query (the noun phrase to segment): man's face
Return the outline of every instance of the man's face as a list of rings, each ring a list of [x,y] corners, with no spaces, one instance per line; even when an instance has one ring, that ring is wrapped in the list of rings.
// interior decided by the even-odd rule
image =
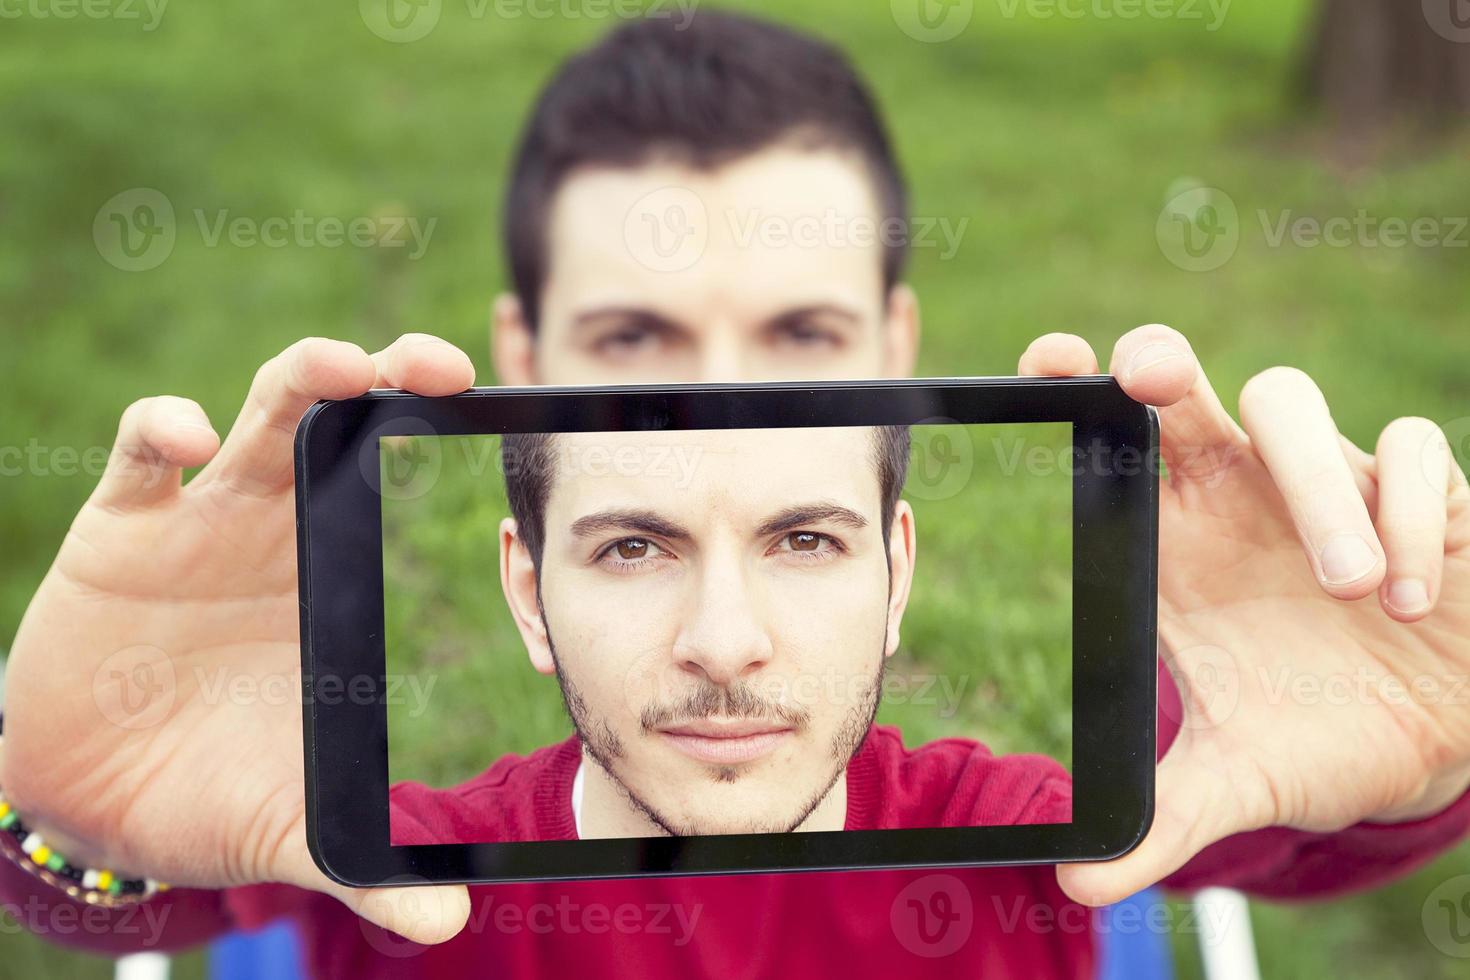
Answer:
[[[663,381],[705,382],[905,376],[912,372],[918,313],[911,292],[903,285],[885,295],[882,267],[884,229],[870,176],[861,160],[844,152],[775,146],[704,172],[674,163],[575,172],[559,188],[549,216],[547,269],[537,332],[531,334],[514,299],[503,296],[497,305],[494,343],[498,371],[506,384],[592,384]]]
[[[895,513],[892,580],[881,524],[881,496],[872,429],[852,428],[559,435],[555,440],[557,464],[548,498],[539,586],[543,634],[522,627],[537,668],[558,673],[574,720],[591,754],[655,823],[679,835],[793,830],[825,796],[863,738],[876,708],[884,658],[895,649],[912,566],[913,515],[902,502]]]

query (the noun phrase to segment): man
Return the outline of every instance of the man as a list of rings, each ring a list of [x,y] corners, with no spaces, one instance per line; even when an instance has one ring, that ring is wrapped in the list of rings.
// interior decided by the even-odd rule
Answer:
[[[301,930],[313,969],[326,976],[380,969],[551,975],[614,968],[640,976],[920,973],[1087,975],[1094,955],[1085,929],[1035,925],[1079,921],[1073,899],[1104,904],[1166,877],[1170,885],[1231,884],[1297,898],[1368,885],[1413,866],[1463,837],[1470,822],[1470,715],[1450,697],[1366,697],[1327,709],[1270,693],[1279,665],[1316,679],[1367,676],[1376,690],[1451,691],[1470,671],[1470,491],[1438,428],[1419,418],[1393,421],[1370,456],[1339,437],[1321,393],[1302,372],[1273,367],[1240,392],[1241,426],[1223,408],[1180,333],[1148,325],[1120,339],[1110,367],[1131,397],[1159,407],[1169,480],[1161,499],[1160,633],[1182,690],[1164,684],[1155,824],[1140,848],[1112,864],[954,872],[949,887],[972,899],[970,928],[942,958],[900,917],[927,882],[917,873],[885,872],[361,891],[330,884],[312,864],[304,839],[299,707],[210,701],[190,681],[195,676],[292,677],[298,660],[291,446],[294,423],[316,398],[349,398],[377,385],[442,396],[470,385],[474,371],[462,352],[418,334],[371,356],[349,343],[305,340],[263,366],[223,446],[196,405],[176,398],[145,399],[123,414],[115,456],[28,609],[10,655],[0,785],[17,810],[71,858],[212,890],[178,889],[152,900],[169,910],[164,945],[186,945],[234,926],[289,916]],[[902,199],[893,159],[862,84],[832,49],[755,21],[700,13],[686,31],[655,20],[623,29],[567,65],[536,107],[509,192],[508,241],[517,296],[496,302],[492,350],[503,383],[904,375],[913,366],[919,317],[896,247],[782,247],[745,241],[724,215],[755,213],[787,224],[812,213],[881,218]],[[692,942],[677,947],[662,933],[512,928],[490,912],[569,904],[606,910],[630,905],[700,912]],[[1023,374],[1091,374],[1098,362],[1080,338],[1055,334],[1036,340],[1020,359]],[[5,901],[66,905],[9,860],[0,860]],[[653,232],[686,230],[694,201],[713,217],[691,256]],[[118,950],[147,937],[69,932],[66,940]],[[1236,696],[1221,699],[1195,680],[1224,677]],[[425,944],[404,948],[351,913]],[[205,466],[183,489],[179,468]]]
[[[505,436],[503,454],[507,493],[514,515],[501,523],[501,587],[534,669],[558,680],[577,735],[561,743],[497,761],[480,775],[445,791],[404,783],[392,789],[395,842],[455,842],[883,829],[1070,822],[1071,782],[1062,766],[1039,756],[994,757],[973,741],[952,737],[907,751],[896,728],[874,727],[886,661],[896,652],[919,545],[914,511],[901,497],[909,449],[908,428],[826,428]],[[573,461],[595,450],[650,455],[696,438],[699,463],[686,477],[635,467],[581,480],[569,478]]]

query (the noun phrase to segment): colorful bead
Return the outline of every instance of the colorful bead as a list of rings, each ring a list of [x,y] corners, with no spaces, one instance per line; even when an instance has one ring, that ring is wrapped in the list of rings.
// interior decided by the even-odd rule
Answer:
[[[95,886],[96,890],[109,891],[114,880],[114,874],[109,870],[99,870],[97,880]]]
[[[10,805],[2,799],[0,799],[0,817],[4,817],[12,812]]]
[[[88,891],[92,891],[97,889],[98,885],[99,872],[95,869],[86,869],[83,874],[82,879],[82,887]]]
[[[120,894],[122,890],[122,880],[114,878],[109,884],[106,890],[112,895],[116,896]]]
[[[51,856],[51,849],[43,843],[34,848],[30,854],[31,858],[36,864],[45,865]]]
[[[42,840],[38,834],[31,832],[24,840],[21,845],[23,853],[29,855],[42,845]]]
[[[0,816],[0,829],[9,829],[17,822],[18,818],[17,814],[12,811]]]
[[[62,855],[53,852],[49,857],[45,863],[48,870],[59,873],[66,864],[66,862]]]

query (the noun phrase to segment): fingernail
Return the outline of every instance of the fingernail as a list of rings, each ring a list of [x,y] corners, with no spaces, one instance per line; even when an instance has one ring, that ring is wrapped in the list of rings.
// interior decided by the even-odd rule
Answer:
[[[1128,366],[1128,378],[1132,377],[1143,371],[1182,356],[1180,351],[1166,344],[1156,343],[1143,346],[1131,359]]]
[[[1331,585],[1347,585],[1368,575],[1376,567],[1378,556],[1362,537],[1351,533],[1344,533],[1331,538],[1322,549],[1320,558],[1324,583]]]
[[[1388,592],[1388,604],[1397,610],[1406,613],[1416,613],[1426,608],[1430,601],[1425,583],[1415,579],[1393,581]]]

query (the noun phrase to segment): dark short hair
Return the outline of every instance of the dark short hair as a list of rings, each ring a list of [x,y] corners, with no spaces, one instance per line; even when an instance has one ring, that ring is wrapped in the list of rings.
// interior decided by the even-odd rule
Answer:
[[[502,437],[501,460],[509,506],[517,525],[517,534],[529,552],[539,573],[545,541],[546,506],[556,469],[556,449],[552,434],[507,434]],[[872,429],[874,436],[872,457],[878,477],[881,497],[880,518],[883,541],[886,549],[893,516],[905,482],[910,451],[910,431],[908,426],[879,426]]]
[[[629,23],[566,62],[542,92],[520,140],[504,205],[504,242],[512,283],[533,330],[538,323],[540,298],[548,273],[547,229],[553,196],[573,170],[584,167],[629,168],[668,158],[705,171],[786,140],[806,147],[855,151],[867,164],[884,224],[907,225],[907,193],[899,166],[872,95],[842,52],[828,43],[753,17],[696,10],[685,21],[652,16]],[[902,277],[908,235],[884,235],[883,270],[885,293]]]

